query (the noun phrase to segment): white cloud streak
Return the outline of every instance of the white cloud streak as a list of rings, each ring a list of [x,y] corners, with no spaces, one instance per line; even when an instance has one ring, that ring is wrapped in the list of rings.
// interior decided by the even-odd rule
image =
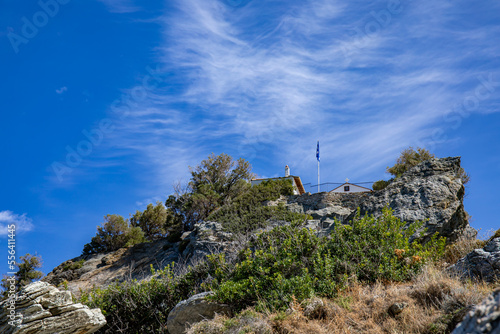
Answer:
[[[139,10],[138,6],[134,5],[132,0],[97,0],[105,4],[108,9],[110,12],[122,14],[127,13],[131,13]]]
[[[213,151],[222,151],[249,159],[264,159],[270,163],[274,161],[289,161],[298,173],[306,173],[314,163],[315,141],[321,140],[322,164],[336,165],[330,172],[335,180],[369,174],[371,169],[385,165],[392,161],[400,150],[430,135],[452,109],[477,82],[477,76],[492,73],[500,77],[498,68],[479,65],[492,61],[500,52],[500,47],[493,42],[499,34],[499,24],[489,27],[456,25],[467,18],[466,9],[461,11],[455,3],[448,1],[443,3],[403,1],[399,13],[391,14],[389,23],[378,22],[371,13],[387,11],[387,2],[375,2],[363,7],[364,2],[345,2],[325,0],[298,2],[275,1],[271,3],[255,0],[244,7],[235,9],[215,0],[176,0],[176,9],[162,17],[163,41],[159,51],[159,59],[166,72],[174,74],[164,86],[135,108],[129,117],[121,123],[117,142],[123,148],[141,152],[145,158],[144,164],[153,169],[168,187],[175,179],[186,175],[186,166],[195,164]],[[366,29],[377,25],[375,32]]]
[[[65,86],[64,86],[60,88],[55,90],[56,93],[60,95],[61,94],[62,94],[68,90],[69,89]]]
[[[28,217],[26,213],[21,215],[13,213],[12,211],[7,210],[3,211],[0,211],[0,237],[6,237],[9,232],[9,226],[15,225],[16,234],[19,233],[31,231],[35,227],[32,223],[32,219]]]

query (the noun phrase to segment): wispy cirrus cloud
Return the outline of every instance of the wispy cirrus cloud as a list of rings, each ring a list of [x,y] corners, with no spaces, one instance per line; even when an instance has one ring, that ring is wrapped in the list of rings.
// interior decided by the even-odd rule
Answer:
[[[30,231],[35,227],[32,223],[32,219],[28,217],[26,213],[20,215],[8,210],[3,210],[5,211],[0,211],[0,237],[6,237],[9,232],[9,226],[15,225],[15,229],[16,233],[22,232],[26,232]]]
[[[124,13],[130,13],[139,10],[139,7],[135,5],[133,1],[131,0],[97,0],[105,4],[108,9],[110,12],[123,14]]]
[[[401,1],[397,11],[391,13],[386,2],[346,2],[324,0],[314,1],[276,1],[271,3],[255,0],[237,9],[217,0],[184,0],[175,2],[175,8],[158,20],[163,28],[163,41],[158,49],[159,61],[169,76],[165,83],[134,108],[129,118],[121,123],[117,141],[123,148],[139,152],[146,158],[145,163],[168,183],[182,175],[187,165],[196,163],[212,151],[220,150],[249,159],[264,159],[268,161],[293,161],[297,172],[307,171],[313,162],[316,139],[322,142],[322,161],[334,165],[337,174],[353,173],[361,176],[370,172],[370,168],[385,165],[403,148],[429,136],[458,101],[478,84],[478,76],[492,74],[500,78],[498,67],[492,66],[500,48],[494,41],[500,29],[499,24],[469,26],[464,23],[471,10],[449,2],[442,3]],[[491,98],[491,104],[498,100],[498,93]]]
[[[66,92],[69,89],[65,86],[64,86],[60,88],[55,90],[56,93],[60,95]]]

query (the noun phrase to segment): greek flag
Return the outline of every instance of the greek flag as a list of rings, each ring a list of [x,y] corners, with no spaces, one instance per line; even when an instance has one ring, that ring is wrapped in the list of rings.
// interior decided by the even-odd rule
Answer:
[[[320,161],[320,157],[319,146],[319,141],[317,142],[317,146],[316,157],[318,162]]]

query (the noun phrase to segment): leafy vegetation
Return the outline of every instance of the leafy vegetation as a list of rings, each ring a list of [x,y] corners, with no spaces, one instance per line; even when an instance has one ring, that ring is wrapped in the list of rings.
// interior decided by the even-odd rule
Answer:
[[[144,233],[140,227],[131,227],[128,222],[122,216],[114,214],[115,215],[107,215],[104,217],[105,221],[102,225],[97,227],[97,233],[91,240],[91,242],[85,245],[82,253],[85,255],[88,254],[113,251],[123,247],[131,246],[145,241]]]
[[[423,247],[417,242],[410,243],[409,238],[420,225],[414,224],[403,231],[405,223],[393,216],[391,209],[385,208],[380,218],[356,216],[351,225],[336,224],[334,232],[328,237],[318,237],[312,230],[300,227],[298,223],[275,228],[259,235],[237,255],[215,254],[208,256],[206,261],[194,267],[188,267],[184,275],[174,275],[173,266],[168,266],[162,271],[153,271],[154,277],[147,281],[118,283],[103,289],[96,289],[82,295],[81,302],[93,307],[100,307],[107,317],[108,325],[103,333],[121,332],[126,328],[132,332],[163,332],[167,314],[177,302],[201,291],[212,290],[214,300],[229,304],[236,310],[241,310],[248,306],[253,306],[259,311],[283,311],[294,301],[301,302],[315,296],[335,298],[348,286],[354,282],[372,283],[378,281],[406,281],[415,276],[425,264],[442,255],[444,249],[445,239],[435,237]]]
[[[42,260],[41,256],[36,255],[32,255],[28,253],[18,259],[21,261],[14,264],[18,268],[16,273],[13,275],[14,279],[14,283],[16,287],[16,291],[25,286],[39,279],[43,276],[43,272],[36,270],[42,267]],[[1,286],[3,290],[3,295],[5,296],[11,285],[10,281],[5,274],[1,282]]]
[[[407,171],[413,167],[423,162],[435,157],[435,155],[431,153],[427,150],[423,148],[419,148],[418,147],[416,151],[412,146],[408,148],[403,150],[397,160],[395,165],[386,168],[387,173],[389,173],[395,177],[387,181],[383,180],[376,181],[372,186],[373,190],[381,190],[387,187],[395,178],[399,178]],[[462,180],[462,182],[465,186],[470,180],[470,175],[461,167],[456,175]]]
[[[158,202],[154,205],[150,203],[143,212],[137,211],[128,221],[119,215],[107,215],[103,224],[97,227],[97,234],[84,247],[82,255],[111,251],[148,241],[153,241],[165,237],[172,242],[178,242],[184,231],[192,229],[194,223],[204,220],[217,209],[228,205],[236,198],[249,192],[251,187],[248,181],[253,177],[250,164],[243,159],[234,160],[228,155],[223,153],[217,156],[212,153],[208,158],[204,160],[196,167],[190,167],[191,179],[186,190],[181,190],[180,186],[176,188],[176,193],[168,198],[165,203]],[[275,209],[263,209],[269,212],[264,216],[273,218]],[[285,218],[289,216],[283,210],[279,210],[280,215]]]
[[[429,151],[423,148],[418,148],[415,151],[412,146],[408,148],[403,150],[397,160],[396,164],[391,167],[387,167],[387,172],[393,175],[397,178],[410,169],[415,166],[422,162],[430,159],[435,157],[435,155],[430,153]]]
[[[105,288],[95,288],[88,292],[81,291],[80,302],[92,308],[100,308],[106,317],[107,325],[98,331],[100,333],[167,333],[166,324],[168,313],[178,302],[199,291],[200,280],[205,279],[208,271],[203,265],[193,268],[186,274],[175,276],[173,263],[162,270],[156,270],[151,266],[151,278],[142,282],[133,281],[113,284]]]
[[[380,180],[373,183],[372,188],[375,191],[384,189],[391,183],[393,179],[391,179],[387,181],[385,180]]]
[[[85,263],[85,259],[82,259],[76,262],[69,261],[68,263],[64,265],[63,269],[64,271],[71,270],[76,270],[82,268],[84,263]]]
[[[446,239],[435,236],[424,247],[417,242],[410,243],[409,239],[421,225],[413,224],[403,230],[405,223],[393,216],[390,208],[384,208],[382,216],[378,218],[368,216],[360,217],[359,212],[350,225],[343,225],[337,222],[335,230],[328,239],[317,237],[312,230],[291,226],[279,227],[262,234],[243,251],[239,261],[235,264],[227,263],[223,255],[213,255],[208,258],[214,268],[213,279],[210,288],[215,291],[214,299],[229,304],[238,309],[257,304],[258,309],[278,310],[287,308],[293,297],[301,301],[314,295],[333,297],[351,279],[368,283],[380,280],[403,281],[409,279],[419,271],[426,262],[442,255]]]
[[[248,191],[251,188],[249,182],[254,175],[251,172],[251,165],[243,159],[233,160],[231,156],[223,153],[217,156],[212,153],[208,158],[204,160],[197,167],[190,167],[191,179],[186,190],[178,190],[175,195],[170,195],[165,204],[170,211],[170,215],[168,225],[177,229],[181,228],[185,230],[191,230],[194,224],[204,220],[217,209],[229,203],[235,198]]]
[[[263,202],[276,200],[282,195],[293,195],[293,186],[291,180],[284,180],[273,180],[265,181],[260,184],[250,188],[244,193],[237,197],[229,204],[225,205],[210,215],[207,219],[221,223],[227,231],[234,233],[247,233],[263,227],[267,226],[269,220],[278,220],[290,222],[303,222],[307,218],[305,215],[291,212],[287,210],[283,205],[273,206],[264,206]]]
[[[138,211],[131,217],[130,222],[131,227],[139,227],[144,233],[146,239],[150,241],[156,240],[165,236],[166,232],[167,211],[165,207],[162,203],[158,201],[155,207],[153,204],[148,204],[146,210],[142,212]]]

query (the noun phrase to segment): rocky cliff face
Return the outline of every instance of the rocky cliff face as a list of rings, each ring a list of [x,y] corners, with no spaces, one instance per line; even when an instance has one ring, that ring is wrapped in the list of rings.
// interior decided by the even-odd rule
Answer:
[[[426,231],[424,235],[424,241],[437,232],[441,236],[445,236],[450,243],[462,236],[475,237],[475,231],[469,227],[467,216],[463,205],[464,187],[458,173],[460,169],[460,157],[453,158],[433,159],[424,162],[416,166],[397,179],[384,189],[380,191],[373,192],[371,197],[360,204],[361,214],[372,214],[376,216],[380,215],[381,210],[387,203],[394,211],[394,215],[409,223],[423,220]]]
[[[293,196],[280,200],[292,211],[309,214],[314,218],[319,220],[321,227],[326,228],[331,227],[334,218],[346,225],[353,218],[359,206],[362,215],[367,214],[377,216],[381,214],[383,207],[387,205],[394,210],[394,215],[409,224],[423,220],[426,231],[422,240],[426,241],[432,235],[437,232],[451,243],[461,236],[470,237],[475,237],[476,231],[469,226],[467,216],[463,205],[464,187],[458,173],[460,169],[460,157],[451,157],[440,159],[434,159],[421,163],[405,173],[382,190],[369,193],[338,194],[330,193],[320,193],[312,195]]]
[[[353,218],[359,206],[362,214],[380,215],[383,207],[388,204],[394,211],[394,215],[407,222],[424,221],[424,226],[427,230],[424,237],[424,241],[436,232],[451,242],[462,236],[475,237],[475,231],[469,225],[463,204],[464,188],[458,173],[460,168],[460,157],[433,159],[419,164],[394,181],[385,189],[368,193],[343,194],[339,193],[326,193],[295,195],[266,204],[275,205],[282,203],[291,211],[309,214],[315,219],[308,222],[307,227],[315,229],[323,235],[329,233],[334,226],[335,219],[346,224]],[[121,249],[111,253],[80,257],[67,261],[56,268],[42,280],[57,285],[66,281],[70,291],[78,295],[79,288],[86,290],[96,286],[107,285],[116,280],[121,281],[131,278],[141,279],[150,275],[150,265],[160,269],[173,262],[184,263],[212,252],[224,251],[229,247],[238,247],[243,241],[234,241],[232,234],[223,231],[221,224],[214,222],[205,222],[196,225],[193,231],[184,233],[180,242],[173,243],[163,240],[139,245],[126,249]],[[82,259],[86,260],[81,268],[71,270],[72,264]],[[271,222],[271,226],[282,224],[284,222]]]
[[[55,333],[62,334],[68,334],[72,333],[87,334],[93,333],[106,324],[105,318],[99,309],[89,309],[88,307],[78,303],[73,303],[71,295],[69,291],[61,291],[45,282],[35,282],[23,288],[17,295],[17,300],[14,302],[8,299],[0,303],[0,333],[9,334],[51,334]]]

